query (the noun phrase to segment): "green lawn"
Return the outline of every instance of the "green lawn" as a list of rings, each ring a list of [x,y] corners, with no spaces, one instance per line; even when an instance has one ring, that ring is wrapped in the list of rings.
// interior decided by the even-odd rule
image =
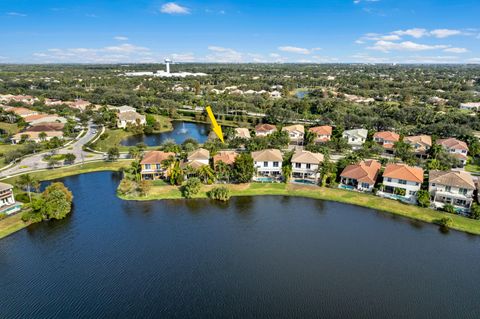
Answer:
[[[469,172],[476,173],[480,173],[480,159],[477,158],[473,159],[471,158],[473,157],[469,157],[468,164],[465,166],[465,170]]]
[[[225,185],[230,189],[232,196],[280,195],[289,196],[297,196],[346,203],[361,206],[402,216],[430,223],[435,223],[443,217],[447,216],[451,218],[452,222],[450,228],[473,234],[480,235],[480,221],[471,219],[457,215],[442,212],[427,208],[422,208],[417,206],[404,204],[398,201],[387,199],[372,195],[333,188],[322,188],[318,187],[280,184],[269,184],[251,183],[253,184],[231,185]],[[153,186],[146,197],[137,198],[120,196],[121,198],[130,200],[178,199],[182,197],[179,187],[171,186]],[[199,193],[194,198],[207,198],[206,193],[214,186],[210,185],[204,185]]]
[[[29,224],[22,221],[21,218],[22,213],[18,213],[18,214],[11,216],[7,217],[4,219],[0,220],[0,239],[5,237],[29,225]]]
[[[0,130],[2,130],[6,132],[11,135],[14,134],[18,133],[20,130],[20,129],[17,124],[8,123],[2,122],[0,122]]]

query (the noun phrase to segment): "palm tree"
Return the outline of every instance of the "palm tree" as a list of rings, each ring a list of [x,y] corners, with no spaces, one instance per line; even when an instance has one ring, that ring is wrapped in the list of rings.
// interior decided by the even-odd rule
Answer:
[[[215,174],[212,168],[208,165],[202,165],[197,169],[198,177],[203,180],[203,181],[205,184],[209,182],[207,181],[213,181],[215,178]]]
[[[173,185],[179,185],[183,179],[184,173],[181,167],[180,166],[180,162],[175,160],[169,169],[169,174],[170,184]]]
[[[47,135],[48,134],[44,132],[40,132],[38,136],[39,136],[39,137],[42,142],[46,140]]]
[[[215,169],[218,181],[219,180],[226,180],[229,184],[230,172],[231,171],[228,165],[222,161],[220,161],[216,164]]]
[[[129,156],[134,159],[137,160],[140,156],[141,153],[138,147],[130,147],[129,150]]]
[[[37,190],[39,187],[39,181],[35,178],[28,174],[26,174],[20,176],[17,182],[17,186],[27,191],[30,202],[31,202],[31,190]]]

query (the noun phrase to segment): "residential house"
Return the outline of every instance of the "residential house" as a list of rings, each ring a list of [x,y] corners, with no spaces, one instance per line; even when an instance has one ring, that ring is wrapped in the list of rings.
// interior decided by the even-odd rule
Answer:
[[[136,109],[133,107],[125,105],[122,106],[114,108],[120,113],[131,112],[136,112]]]
[[[348,144],[351,146],[353,150],[356,150],[361,149],[367,138],[368,134],[368,130],[366,129],[353,129],[351,130],[345,130],[342,135],[342,137],[346,139]]]
[[[304,135],[304,127],[303,125],[295,124],[297,125],[292,125],[283,127],[282,130],[287,132],[289,136],[291,142],[296,144],[303,143]]]
[[[446,204],[453,205],[457,211],[464,213],[469,211],[473,201],[473,195],[475,188],[475,184],[470,173],[463,171],[447,171],[431,170],[429,173],[429,191],[433,206],[437,208],[441,208]]]
[[[466,165],[467,161],[467,157],[468,151],[469,150],[468,146],[465,142],[458,140],[454,138],[449,138],[445,139],[440,139],[436,141],[437,144],[442,146],[446,151],[456,157],[460,162],[462,166]]]
[[[303,150],[297,150],[293,155],[291,160],[292,166],[292,177],[297,178],[313,180],[316,182],[320,176],[319,168],[324,158],[323,154],[319,153],[315,153]]]
[[[308,130],[316,135],[316,137],[314,141],[316,143],[324,143],[330,141],[332,134],[332,127],[330,126],[316,126],[318,127],[313,127]]]
[[[136,126],[137,125],[145,125],[146,123],[146,116],[144,115],[138,114],[140,113],[129,111],[125,111],[127,112],[118,113],[117,116],[117,127],[120,128],[125,128],[130,125]]]
[[[192,167],[192,168],[196,169],[204,165],[209,165],[210,153],[208,150],[203,148],[200,148],[190,153],[189,154],[187,158],[187,165]]]
[[[235,137],[245,139],[249,139],[251,138],[250,133],[248,128],[235,128]]]
[[[0,182],[0,213],[3,214],[9,215],[17,212],[21,210],[21,205],[15,201],[13,193],[13,187],[12,185]]]
[[[422,168],[409,166],[405,164],[394,164],[392,163],[387,165],[384,171],[383,176],[382,191],[377,193],[380,196],[397,199],[411,203],[416,203],[416,193],[420,190],[424,177],[424,172]]]
[[[420,135],[416,136],[412,136],[404,137],[403,141],[407,144],[411,145],[413,149],[415,154],[421,157],[426,157],[432,145],[432,141],[430,136],[428,135]]]
[[[214,167],[220,162],[222,162],[228,165],[233,165],[237,156],[239,155],[237,152],[233,151],[220,151],[213,157],[213,161]]]
[[[30,116],[39,114],[37,111],[22,107],[11,107],[4,109],[9,112],[12,112],[17,115],[23,118],[29,117]]]
[[[56,106],[64,104],[66,104],[66,102],[62,101],[62,100],[46,98],[44,102],[45,105],[48,106]]]
[[[0,101],[7,102],[13,101],[14,102],[20,102],[26,104],[31,105],[36,101],[39,99],[29,95],[15,95],[7,94],[5,95],[0,95]]]
[[[478,111],[480,107],[480,102],[469,102],[467,103],[461,103],[460,105],[460,109],[465,110],[474,111]]]
[[[77,109],[82,111],[86,110],[87,107],[91,105],[91,103],[82,99],[77,99],[72,102],[66,102],[67,105],[71,108]]]
[[[361,161],[360,163],[346,166],[340,175],[341,179],[341,183],[338,187],[343,188],[352,189],[360,191],[373,191],[374,186],[376,182],[379,172],[381,168],[381,164],[375,160],[369,160],[365,161]]]
[[[384,152],[392,154],[393,153],[394,143],[399,141],[400,137],[397,133],[389,131],[382,131],[380,132],[376,132],[373,137],[373,140],[384,148]]]
[[[47,131],[43,132],[39,131],[27,131],[25,132],[21,132],[16,134],[11,137],[11,140],[12,144],[17,144],[22,141],[22,137],[24,136],[28,136],[29,137],[25,140],[28,141],[32,141],[38,143],[38,142],[42,142],[43,140],[48,141],[55,137],[60,138],[58,139],[63,139],[64,133],[63,135],[63,131]],[[42,133],[45,133],[46,135],[43,139],[41,136]]]
[[[25,122],[29,123],[30,125],[34,125],[46,123],[52,123],[54,122],[65,123],[67,122],[66,118],[60,116],[55,114],[45,114],[41,113],[43,114],[31,115],[24,118]]]
[[[142,180],[156,180],[165,177],[166,171],[165,167],[163,164],[164,161],[172,157],[175,157],[175,153],[171,152],[155,151],[150,151],[145,153],[141,162],[140,161],[141,169],[141,176]]]
[[[262,137],[267,136],[277,131],[277,129],[275,125],[267,124],[258,124],[255,128],[255,132],[257,137],[258,136]]]
[[[273,91],[269,93],[271,98],[276,99],[281,98],[282,94],[278,91],[277,90]]]
[[[270,177],[277,178],[281,177],[282,173],[282,163],[283,159],[282,154],[279,149],[265,149],[267,150],[256,151],[251,154],[254,161],[254,167],[256,171],[256,177],[253,179],[263,181],[262,177]]]
[[[36,124],[27,128],[24,132],[38,132],[57,131],[63,131],[63,129],[65,125],[64,123],[54,122],[47,122],[49,123],[44,123]]]

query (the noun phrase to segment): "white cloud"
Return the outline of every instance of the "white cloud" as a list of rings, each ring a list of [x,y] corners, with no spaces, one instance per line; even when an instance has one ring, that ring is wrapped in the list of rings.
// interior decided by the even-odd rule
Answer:
[[[392,32],[392,34],[401,36],[408,35],[406,36],[411,36],[415,38],[420,38],[428,35],[428,31],[426,29],[420,28],[412,28],[414,29],[400,30],[399,30]]]
[[[291,53],[307,55],[311,54],[315,51],[321,50],[321,48],[314,48],[310,49],[298,47],[290,46],[280,46],[282,47],[278,47],[278,50]]]
[[[114,39],[120,41],[127,41],[128,39],[128,37],[122,36],[115,36]]]
[[[277,58],[281,57],[279,54],[275,53],[270,53],[269,56],[273,58]]]
[[[6,15],[10,16],[25,17],[27,16],[27,14],[16,12],[7,12]]]
[[[196,60],[194,53],[190,52],[186,52],[188,53],[174,53],[170,56],[173,61],[178,62],[195,62]]]
[[[378,2],[381,0],[354,0],[353,2],[354,4],[358,4],[362,2]]]
[[[479,64],[480,62],[480,58],[471,58],[467,60],[467,62],[472,63],[474,63]]]
[[[367,49],[381,51],[385,52],[396,51],[420,51],[440,49],[445,49],[449,47],[445,45],[431,45],[421,44],[409,41],[400,42],[396,42],[386,41],[381,40],[376,42],[373,46],[367,47]]]
[[[462,34],[463,33],[459,30],[445,29],[436,29],[431,31],[430,30],[430,34],[435,37],[438,38],[445,38],[451,36]]]
[[[98,18],[99,16],[95,14],[87,14],[84,16],[91,18]]]
[[[168,14],[190,14],[190,9],[186,7],[180,5],[174,2],[168,2],[170,3],[166,3],[161,6],[160,12]]]
[[[152,57],[153,54],[149,48],[148,48],[125,43],[118,46],[109,46],[98,48],[67,48],[63,49],[55,48],[50,48],[43,52],[36,52],[32,54],[36,62],[53,63],[112,63],[129,62],[148,63],[162,60],[161,59]]]
[[[465,48],[451,47],[453,48],[447,48],[442,51],[453,53],[465,53],[469,51]]]
[[[236,63],[243,62],[244,58],[243,54],[233,49],[229,48],[222,47],[216,46],[209,46],[208,49],[214,53],[209,54],[204,58],[207,62],[230,63]]]

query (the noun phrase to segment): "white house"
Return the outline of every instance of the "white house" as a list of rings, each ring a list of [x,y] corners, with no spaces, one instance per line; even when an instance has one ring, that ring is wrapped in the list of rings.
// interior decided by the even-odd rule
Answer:
[[[60,138],[58,139],[63,139],[64,133],[63,135],[63,131],[47,131],[43,132],[37,131],[27,131],[29,132],[24,132],[18,133],[12,136],[11,139],[12,144],[17,144],[21,141],[23,136],[27,136],[26,142],[27,141],[32,141],[36,143],[38,143],[44,141],[48,141],[55,137]],[[45,137],[44,137],[40,135],[44,135],[41,133],[45,133]]]
[[[469,102],[467,103],[461,103],[460,105],[460,109],[465,110],[474,111],[478,111],[480,107],[480,102]]]
[[[197,168],[204,165],[209,165],[210,153],[207,149],[201,148],[198,149],[190,153],[189,154],[187,158],[187,163],[194,168]]]
[[[279,149],[265,149],[267,150],[256,151],[251,154],[254,161],[254,167],[256,171],[256,175],[262,177],[260,176],[277,177],[275,178],[281,177],[282,173],[282,163],[283,159],[282,154]]]
[[[475,184],[470,174],[464,171],[447,171],[431,170],[429,173],[429,191],[433,205],[437,208],[441,208],[446,204],[450,204],[454,206],[457,211],[464,212],[469,212],[473,199],[473,195],[475,188]]]
[[[275,125],[267,124],[258,124],[257,126],[256,124],[255,130],[256,136],[260,136],[262,137],[267,136],[277,131],[277,129]]]
[[[127,112],[118,113],[117,116],[117,127],[120,128],[125,128],[129,125],[145,125],[146,123],[146,116],[144,115],[138,114],[140,113],[129,111],[125,111]]]
[[[366,140],[368,135],[368,130],[364,129],[354,129],[350,130],[345,130],[342,135],[342,137],[346,139],[348,144],[352,147],[353,150],[359,149],[362,147]]]
[[[341,178],[340,188],[349,189],[354,189],[360,191],[372,191],[374,187],[381,165],[378,161],[372,160],[364,161],[357,164],[352,164],[345,167],[340,176]]]
[[[424,172],[422,168],[409,166],[405,164],[391,164],[387,164],[383,174],[383,183],[382,191],[377,194],[381,196],[396,199],[397,199],[411,203],[416,203],[416,194],[420,189],[424,176]]]
[[[303,142],[304,136],[304,126],[302,125],[296,124],[298,125],[292,125],[283,127],[282,130],[287,132],[289,136],[291,142],[298,143],[299,143]]]
[[[465,142],[458,140],[454,138],[449,138],[445,139],[441,139],[437,140],[437,144],[442,146],[445,150],[457,158],[460,162],[462,166],[466,165],[467,161],[467,157],[468,151],[469,150],[468,146]]]
[[[319,168],[324,158],[323,154],[319,153],[313,153],[308,151],[302,150],[297,150],[293,155],[291,160],[292,166],[292,177],[297,178],[317,180],[320,176]]]
[[[12,214],[19,211],[21,207],[21,205],[15,201],[13,193],[13,186],[9,184],[3,183],[0,182],[0,213],[2,213],[8,215]]]

